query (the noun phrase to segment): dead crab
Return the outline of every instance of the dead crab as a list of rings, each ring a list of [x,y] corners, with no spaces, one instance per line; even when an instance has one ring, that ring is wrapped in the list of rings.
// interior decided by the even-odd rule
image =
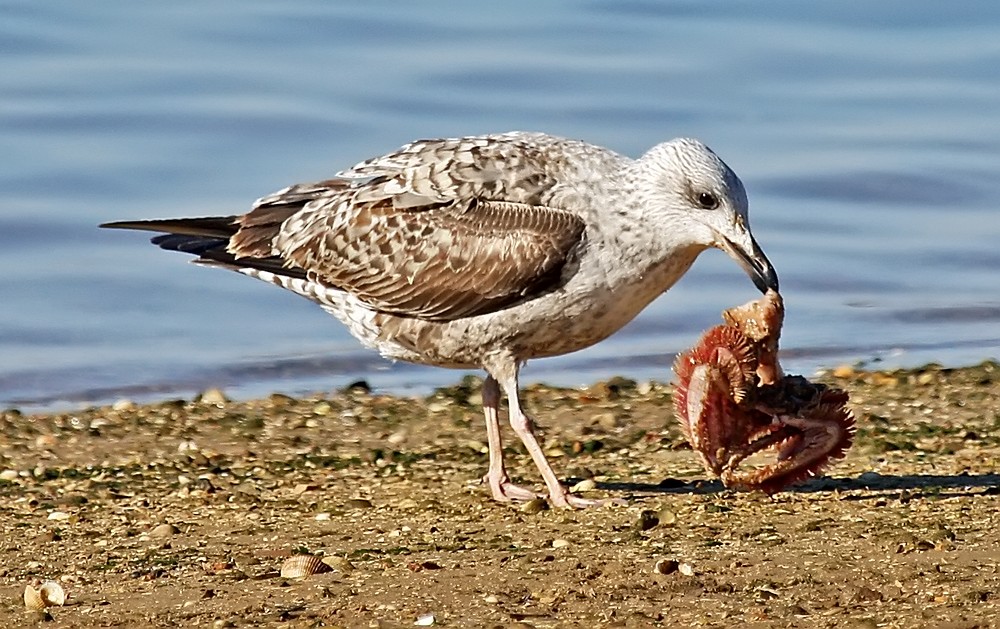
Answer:
[[[847,392],[808,382],[803,376],[784,376],[777,359],[777,348],[784,312],[782,300],[777,292],[769,291],[763,298],[723,312],[726,324],[709,329],[692,349],[678,356],[674,366],[678,381],[674,401],[675,411],[688,442],[700,456],[707,470],[718,476],[727,487],[760,490],[770,494],[817,473],[832,459],[842,458],[853,442],[854,418],[846,406]],[[775,453],[775,460],[759,467],[742,470],[738,467],[748,457],[764,451]]]

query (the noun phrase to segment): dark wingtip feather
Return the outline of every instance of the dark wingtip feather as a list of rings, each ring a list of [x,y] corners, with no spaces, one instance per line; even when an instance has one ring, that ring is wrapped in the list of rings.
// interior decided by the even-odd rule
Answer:
[[[230,239],[240,228],[235,216],[227,217],[211,217],[192,219],[175,219],[140,221],[118,221],[101,224],[102,228],[139,230],[161,232],[151,239],[152,244],[166,250],[181,252],[198,256],[196,263],[236,270],[243,268],[254,268],[289,277],[305,278],[305,272],[300,269],[286,266],[280,258],[273,256],[242,256],[238,258],[228,250]]]
[[[138,230],[160,232],[171,234],[227,239],[236,233],[239,227],[236,216],[171,219],[102,222],[99,226],[101,228]]]
[[[217,238],[192,236],[184,234],[164,234],[152,238],[150,242],[165,250],[176,251],[201,256],[217,250],[225,251],[226,240]]]

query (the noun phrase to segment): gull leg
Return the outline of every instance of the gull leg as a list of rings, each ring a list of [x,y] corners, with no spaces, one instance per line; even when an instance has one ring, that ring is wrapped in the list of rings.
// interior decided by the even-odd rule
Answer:
[[[486,422],[489,456],[489,469],[484,481],[488,482],[493,498],[498,501],[528,500],[535,499],[539,495],[528,489],[516,485],[511,482],[504,465],[498,414],[500,396],[499,389],[496,379],[489,375],[483,384],[482,393],[483,405]]]
[[[517,379],[517,370],[516,365],[510,375],[500,380],[508,399],[509,411],[509,421],[513,429],[527,449],[542,476],[548,491],[548,499],[554,507],[582,508],[604,504],[608,501],[586,499],[570,494],[567,490],[559,481],[540,446],[534,433],[534,423],[523,411],[520,407]]]

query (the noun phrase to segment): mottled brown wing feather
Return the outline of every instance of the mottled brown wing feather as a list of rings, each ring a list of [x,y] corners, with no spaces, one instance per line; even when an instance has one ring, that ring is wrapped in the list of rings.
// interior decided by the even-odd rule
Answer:
[[[240,228],[232,237],[227,249],[239,258],[257,258],[268,257],[276,254],[273,243],[283,223],[309,203],[318,199],[329,198],[333,195],[340,194],[349,189],[351,182],[341,179],[332,179],[315,183],[294,185],[261,199],[256,202],[252,211],[239,217],[236,221]]]
[[[393,208],[390,201],[356,207],[350,220],[330,221],[319,237],[304,241],[282,253],[292,264],[307,269],[310,279],[348,291],[380,311],[435,320],[448,320],[495,311],[548,288],[558,281],[560,272],[583,235],[583,220],[569,212],[541,206],[487,201],[473,202],[463,209],[452,206],[413,211]]]
[[[291,187],[259,200],[252,211],[239,219],[240,228],[227,249],[238,258],[281,257],[290,268],[302,269],[314,281],[352,293],[378,311],[437,320],[448,320],[495,311],[554,286],[583,236],[584,222],[558,185],[560,178],[568,179],[562,152],[567,141],[537,134],[502,135],[412,142],[393,153],[362,162],[335,179]]]
[[[563,155],[568,144],[580,151],[588,150],[583,143],[540,134],[517,133],[441,140],[422,140],[411,143],[392,153],[362,162],[340,174],[345,177],[372,178],[358,197],[359,202],[393,198],[394,207],[422,207],[429,203],[467,201],[477,199],[563,207],[551,202],[550,196],[567,166]]]

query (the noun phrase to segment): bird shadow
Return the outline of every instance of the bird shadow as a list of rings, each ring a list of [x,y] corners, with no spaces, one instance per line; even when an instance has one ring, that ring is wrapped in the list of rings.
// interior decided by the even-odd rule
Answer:
[[[955,475],[925,475],[919,474],[897,475],[886,475],[874,472],[866,472],[854,478],[841,478],[821,477],[786,489],[782,492],[804,494],[861,491],[869,492],[839,497],[843,500],[861,501],[885,498],[953,497],[988,494],[1000,494],[1000,474],[992,473],[973,475],[963,473]],[[597,487],[605,491],[627,493],[637,498],[671,494],[688,494],[695,495],[718,494],[730,491],[718,480],[685,480],[668,478],[658,483],[610,482],[597,483]]]

